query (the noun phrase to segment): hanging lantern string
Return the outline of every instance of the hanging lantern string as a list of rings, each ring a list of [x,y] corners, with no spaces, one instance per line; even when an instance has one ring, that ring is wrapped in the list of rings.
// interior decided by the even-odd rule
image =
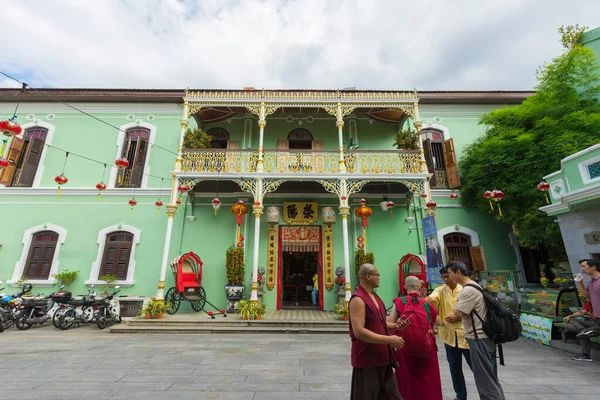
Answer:
[[[107,167],[107,165],[108,164],[104,163],[104,170],[102,176],[101,182],[105,181],[104,180]]]
[[[19,104],[21,103],[17,102],[15,110],[13,114],[13,118],[15,118],[17,116],[17,112],[19,107]],[[26,85],[28,84],[23,82],[22,84],[22,88],[21,89],[20,94],[24,93],[24,92],[28,85]]]
[[[31,90],[44,96],[52,100],[59,102],[68,107],[89,117],[96,120],[117,130],[121,132],[126,133],[127,132],[118,127],[106,121],[91,114],[65,102],[56,97],[49,94],[44,91],[39,90],[1,71],[0,70],[0,74],[23,85],[22,93],[27,86]],[[150,142],[150,145],[161,149],[174,155],[178,156],[178,153],[172,151],[156,144]]]
[[[62,170],[62,173],[60,174],[64,175],[64,173],[67,162],[69,154],[69,152],[65,152],[65,158]]]

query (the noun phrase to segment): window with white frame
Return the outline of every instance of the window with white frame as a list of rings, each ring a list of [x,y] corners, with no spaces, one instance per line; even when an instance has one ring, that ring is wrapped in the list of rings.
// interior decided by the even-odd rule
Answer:
[[[98,252],[96,260],[92,265],[89,280],[85,281],[85,284],[102,284],[100,278],[104,275],[115,275],[117,279],[117,283],[123,286],[130,286],[134,284],[135,268],[135,250],[140,241],[140,235],[141,231],[134,227],[120,224],[107,227],[99,232],[97,241],[98,245]]]
[[[24,234],[22,254],[13,271],[12,279],[7,282],[10,284],[16,284],[24,278],[29,282],[38,286],[51,286],[55,284],[54,274],[58,272],[59,268],[59,258],[61,247],[65,243],[67,232],[65,228],[52,224],[48,223],[28,229]]]

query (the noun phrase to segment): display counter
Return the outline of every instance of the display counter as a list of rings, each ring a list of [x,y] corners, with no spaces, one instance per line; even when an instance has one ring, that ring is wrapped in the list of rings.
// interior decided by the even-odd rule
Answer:
[[[521,302],[521,296],[525,289],[523,275],[521,271],[481,271],[479,277],[479,284],[489,293],[498,299],[502,304],[511,309],[516,313],[519,311],[519,305]]]

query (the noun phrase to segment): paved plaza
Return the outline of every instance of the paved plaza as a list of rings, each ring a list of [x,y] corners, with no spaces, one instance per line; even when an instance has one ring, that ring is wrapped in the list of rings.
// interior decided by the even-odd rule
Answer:
[[[1,372],[0,399],[146,399],[229,399],[241,400],[348,399],[351,374],[349,359],[350,340],[345,334],[230,334],[226,335],[204,334],[114,334],[88,326],[61,332],[50,325],[21,332],[13,328],[0,334],[0,366]],[[517,400],[593,400],[600,399],[600,361],[592,363],[579,363],[570,360],[569,354],[525,340],[506,345],[506,367],[500,367],[500,376],[508,399]],[[451,382],[442,346],[440,357],[444,399],[453,399]],[[478,399],[471,374],[467,372],[470,399]]]

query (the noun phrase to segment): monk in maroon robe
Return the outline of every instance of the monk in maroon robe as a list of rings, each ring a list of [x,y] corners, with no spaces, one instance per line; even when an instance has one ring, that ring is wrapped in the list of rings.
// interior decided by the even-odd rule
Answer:
[[[433,327],[438,315],[437,309],[420,297],[421,282],[415,276],[408,276],[405,281],[407,296],[394,299],[394,307],[387,321],[396,321],[400,318],[410,318],[410,326],[403,330],[397,331],[396,335],[403,336],[405,340],[405,346],[401,349],[395,350],[399,367],[394,371],[401,396],[405,400],[443,400],[437,349]],[[409,349],[411,336],[415,338],[412,348]]]

